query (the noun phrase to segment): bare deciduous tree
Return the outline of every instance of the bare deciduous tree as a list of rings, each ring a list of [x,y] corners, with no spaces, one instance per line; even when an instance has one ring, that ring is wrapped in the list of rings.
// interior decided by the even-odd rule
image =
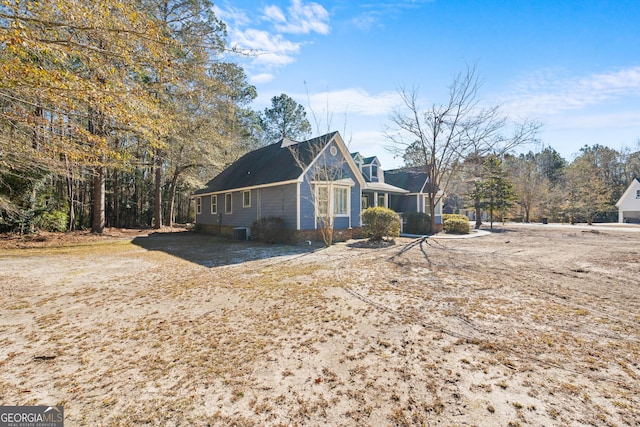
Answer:
[[[419,158],[420,166],[425,168],[431,185],[427,189],[431,219],[434,218],[436,205],[449,186],[450,180],[463,166],[465,159],[473,157],[481,159],[488,154],[501,154],[525,143],[532,142],[540,124],[527,121],[517,126],[513,135],[505,137],[502,133],[508,125],[507,117],[501,114],[498,105],[486,108],[481,107],[478,93],[481,84],[474,65],[456,76],[449,88],[449,100],[443,104],[433,104],[427,108],[421,108],[418,88],[410,90],[401,87],[399,93],[404,106],[391,113],[390,120],[394,124],[386,129],[386,137],[392,143],[387,149],[402,156],[407,147],[411,147],[414,159]],[[433,220],[431,226],[433,232]]]

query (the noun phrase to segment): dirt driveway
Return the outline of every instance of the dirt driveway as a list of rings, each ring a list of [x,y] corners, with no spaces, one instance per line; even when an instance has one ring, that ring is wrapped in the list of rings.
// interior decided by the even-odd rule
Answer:
[[[352,241],[324,249],[311,246],[264,246],[253,243],[230,243],[187,232],[81,240],[69,246],[0,250],[0,405],[64,404],[66,425],[238,425],[305,425],[386,426],[390,425],[565,426],[639,426],[640,420],[640,234],[637,229],[521,226],[507,226],[504,230],[473,239],[398,239],[393,247],[371,248]]]

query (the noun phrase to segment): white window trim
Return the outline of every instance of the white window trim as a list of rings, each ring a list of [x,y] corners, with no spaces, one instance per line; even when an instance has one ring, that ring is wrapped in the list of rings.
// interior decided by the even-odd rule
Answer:
[[[225,214],[232,214],[233,212],[233,208],[232,203],[233,205],[232,198],[233,200],[232,194],[233,193],[225,193]],[[228,195],[228,199],[227,201],[227,197]]]
[[[196,212],[197,214],[201,214],[202,212],[202,199],[201,197],[197,197],[196,200]]]
[[[247,208],[251,207],[251,192],[250,190],[246,190],[242,192],[242,198],[243,208]],[[247,194],[249,195],[249,199],[248,204],[245,204],[245,194]]]
[[[350,217],[350,205],[351,201],[350,194],[350,186],[346,185],[324,184],[315,184],[315,205],[316,217],[321,217],[323,214],[319,210],[319,205],[318,201],[320,200],[319,195],[320,188],[328,188],[328,206],[329,212],[332,212],[332,217],[337,218],[345,218]],[[335,191],[337,188],[346,189],[346,213],[336,214],[335,211]]]
[[[333,210],[334,216],[339,217],[347,217],[349,213],[349,189],[348,187],[340,186],[334,186],[333,189],[333,201],[335,204],[337,192],[338,190],[343,191],[345,192],[345,196],[344,213],[335,213],[337,206],[333,205]]]
[[[217,199],[217,195],[211,195],[211,213],[212,215],[217,214],[217,204],[218,206]],[[215,205],[214,203],[215,200]],[[215,206],[215,210],[214,208]]]

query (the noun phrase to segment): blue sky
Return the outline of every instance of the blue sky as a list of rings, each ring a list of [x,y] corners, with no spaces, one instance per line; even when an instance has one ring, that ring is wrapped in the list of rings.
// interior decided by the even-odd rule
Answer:
[[[388,114],[399,106],[398,87],[418,87],[424,106],[445,103],[448,98],[448,87],[456,75],[475,63],[483,83],[479,94],[485,106],[500,105],[504,114],[515,120],[530,118],[544,123],[539,138],[544,146],[551,146],[570,161],[583,145],[603,144],[619,150],[624,147],[639,148],[636,144],[640,137],[640,0],[519,1],[392,0],[388,1],[306,0],[222,1],[215,4],[216,15],[228,25],[228,43],[240,49],[252,49],[261,53],[252,57],[234,57],[243,66],[259,94],[252,108],[263,111],[273,96],[285,93],[304,106],[316,133],[339,130],[352,151],[379,156],[384,169],[400,166],[403,162],[384,149],[390,144],[383,136],[384,125],[391,125]],[[541,145],[525,148],[540,151]]]

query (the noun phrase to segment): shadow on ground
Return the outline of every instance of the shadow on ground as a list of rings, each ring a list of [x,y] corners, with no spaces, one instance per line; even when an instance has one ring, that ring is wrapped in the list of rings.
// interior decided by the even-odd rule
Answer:
[[[214,236],[189,232],[180,232],[178,233],[153,233],[146,236],[137,237],[132,240],[133,244],[150,251],[160,251],[206,267],[211,268],[271,258],[295,256],[316,251],[318,246],[311,245],[268,245],[253,241],[235,241],[223,239]]]

